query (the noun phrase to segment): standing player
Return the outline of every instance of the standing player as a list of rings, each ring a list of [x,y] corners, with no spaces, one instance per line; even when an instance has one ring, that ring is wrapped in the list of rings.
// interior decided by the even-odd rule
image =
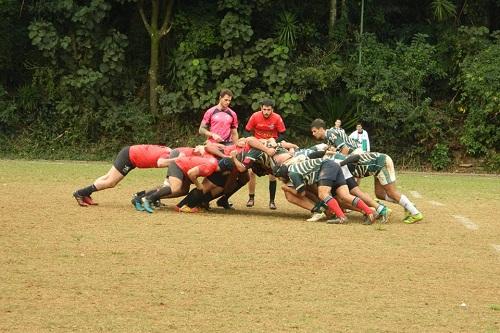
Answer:
[[[79,205],[83,207],[96,204],[90,196],[94,192],[115,187],[129,172],[135,168],[151,168],[166,167],[175,159],[170,159],[171,149],[165,146],[155,145],[135,145],[129,146],[122,149],[117,156],[112,166],[106,175],[99,177],[93,184],[75,191],[73,195]]]
[[[231,91],[227,89],[222,89],[219,95],[219,103],[206,111],[201,122],[199,129],[199,134],[206,136],[208,141],[221,143],[226,145],[236,143],[238,139],[238,131],[237,133],[238,121],[237,115],[233,110],[229,108],[233,95]]]
[[[361,123],[356,124],[356,130],[352,132],[349,136],[351,138],[357,141],[358,141],[358,147],[360,147],[363,152],[370,152],[370,142],[368,134],[366,130],[364,130]]]
[[[258,139],[275,139],[277,143],[283,140],[286,129],[283,121],[280,115],[274,112],[274,108],[275,104],[273,100],[265,99],[260,102],[260,110],[252,114],[245,127],[245,131],[252,133],[253,136]],[[250,178],[248,188],[249,186],[249,198],[247,202],[247,207],[253,207],[255,202],[255,198],[256,176],[250,169],[249,174]],[[277,208],[275,204],[275,199],[277,183],[276,178],[270,174],[269,177],[269,193],[270,197],[269,202],[269,208],[273,210]]]
[[[326,129],[326,123],[321,119],[315,119],[311,124],[311,131],[313,136],[318,140],[324,141],[328,144],[334,146],[337,150],[345,155],[347,155],[356,151],[360,151],[358,147],[358,142],[348,136],[343,129],[338,129],[334,128]]]

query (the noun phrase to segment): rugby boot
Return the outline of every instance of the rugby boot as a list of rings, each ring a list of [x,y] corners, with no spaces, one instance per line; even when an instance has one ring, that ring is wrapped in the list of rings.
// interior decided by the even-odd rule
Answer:
[[[152,203],[145,197],[144,196],[141,200],[142,202],[142,206],[146,212],[151,213],[155,212],[154,211],[154,208],[152,207]]]
[[[403,221],[404,223],[408,224],[412,224],[416,222],[421,221],[423,219],[423,215],[422,213],[418,213],[416,214],[407,216]]]
[[[132,204],[137,211],[143,211],[145,210],[142,204],[141,198],[135,195],[134,195],[131,201]]]
[[[84,207],[88,207],[88,203],[87,203],[84,201],[84,197],[80,195],[76,192],[75,193],[74,191],[73,196],[77,202],[79,206]]]
[[[98,203],[94,202],[92,198],[89,196],[85,196],[84,198],[83,196],[83,201],[89,205],[98,205]]]

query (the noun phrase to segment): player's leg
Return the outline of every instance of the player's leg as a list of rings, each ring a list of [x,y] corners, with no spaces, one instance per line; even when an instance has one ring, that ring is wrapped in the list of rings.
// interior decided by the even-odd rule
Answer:
[[[347,185],[341,185],[339,186],[335,186],[335,193],[339,199],[350,203],[354,207],[358,210],[361,210],[365,214],[371,224],[374,220],[374,215],[372,209],[360,198],[351,194],[349,190]]]
[[[246,204],[247,207],[253,207],[255,203],[255,198],[256,180],[256,176],[252,171],[250,168],[248,172],[249,174],[248,188],[249,198]]]
[[[94,183],[86,187],[80,189],[74,192],[73,195],[79,205],[82,206],[95,205],[90,195],[94,192],[115,187],[128,173],[130,171],[135,168],[129,158],[129,147],[125,147],[120,151],[115,160],[113,165],[106,174],[96,179]]]
[[[275,198],[276,194],[277,182],[276,178],[272,175],[269,175],[269,197],[270,195],[269,204],[269,208],[273,210],[277,209],[276,205],[275,204]]]
[[[346,180],[350,193],[354,196],[358,197],[370,207],[376,208],[375,209],[377,217],[378,219],[379,217],[382,223],[387,223],[390,215],[392,211],[384,205],[376,201],[368,194],[362,191],[353,177]]]
[[[414,223],[423,219],[423,215],[418,210],[412,202],[405,195],[400,193],[397,189],[396,184],[396,177],[393,162],[389,155],[386,157],[385,166],[381,170],[377,176],[375,180],[375,184],[376,188],[384,187],[383,188],[387,196],[393,200],[403,207],[405,210],[409,211],[409,215],[402,221],[409,224]]]

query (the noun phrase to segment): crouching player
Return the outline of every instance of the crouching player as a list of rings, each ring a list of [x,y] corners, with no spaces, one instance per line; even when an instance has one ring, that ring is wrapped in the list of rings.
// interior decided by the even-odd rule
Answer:
[[[171,150],[169,147],[157,145],[132,145],[124,148],[120,151],[109,171],[104,175],[95,180],[93,184],[75,191],[73,195],[79,205],[83,207],[90,205],[96,205],[90,195],[94,192],[115,187],[129,172],[135,168],[154,168],[167,167],[176,158],[170,158]]]
[[[158,189],[150,190],[141,197],[134,198],[134,205],[137,210],[152,213],[154,212],[152,204],[162,198],[173,198],[185,195],[189,192],[190,185],[194,183],[197,188],[202,188],[197,177],[206,177],[214,173],[218,168],[218,161],[214,156],[205,153],[201,155],[179,156],[169,167],[166,181],[163,186]]]
[[[358,197],[351,195],[342,172],[339,164],[330,159],[318,158],[303,161],[295,164],[277,166],[273,169],[275,176],[283,179],[287,182],[290,181],[290,186],[282,186],[288,201],[306,209],[311,209],[316,206],[315,202],[306,195],[306,188],[314,192],[325,206],[327,206],[331,213],[336,215],[336,218],[328,220],[327,223],[341,224],[347,222],[347,218],[340,207],[338,201],[332,196],[336,196],[341,200],[352,203],[352,206],[359,208],[366,216],[370,222],[374,221],[373,211]]]
[[[423,219],[423,215],[407,197],[399,192],[396,187],[396,176],[393,162],[391,157],[386,154],[374,152],[358,154],[351,155],[341,162],[341,165],[348,165],[354,177],[361,178],[374,175],[374,190],[377,198],[398,204],[404,208],[407,214],[403,220],[404,223],[411,224],[419,221]]]

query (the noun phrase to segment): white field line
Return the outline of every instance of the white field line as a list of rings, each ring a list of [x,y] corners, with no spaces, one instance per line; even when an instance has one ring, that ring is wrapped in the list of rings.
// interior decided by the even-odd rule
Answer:
[[[491,245],[496,252],[500,254],[500,244],[491,244]]]
[[[468,218],[463,216],[457,215],[453,215],[454,218],[460,223],[468,229],[472,230],[476,230],[479,228],[478,225],[473,222]]]
[[[437,206],[444,206],[446,205],[442,203],[437,201],[429,200],[431,201],[427,201],[432,205]]]
[[[416,198],[422,198],[422,196],[419,192],[415,191],[410,191],[411,195]]]

